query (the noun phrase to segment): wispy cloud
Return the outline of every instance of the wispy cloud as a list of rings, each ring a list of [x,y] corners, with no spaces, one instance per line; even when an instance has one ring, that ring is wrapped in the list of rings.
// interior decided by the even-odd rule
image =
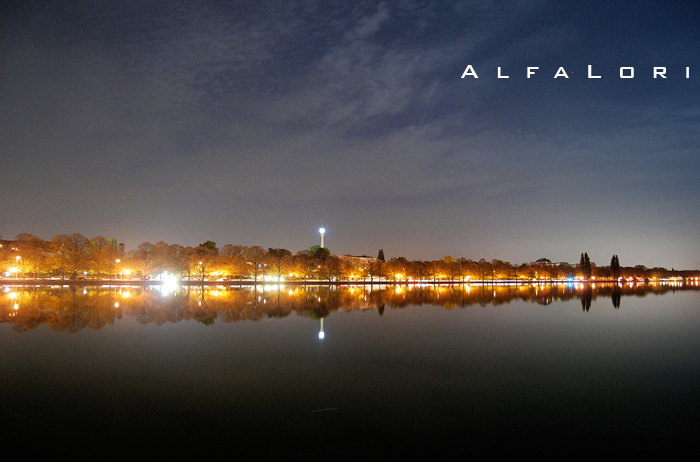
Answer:
[[[278,210],[295,206],[320,208],[359,219],[383,211],[398,221],[416,211],[450,223],[444,234],[459,235],[467,226],[488,240],[502,223],[539,233],[547,220],[558,223],[550,233],[565,230],[561,218],[599,221],[598,210],[581,198],[576,212],[560,212],[569,204],[560,198],[580,184],[595,185],[585,197],[608,202],[605,215],[630,217],[628,197],[645,197],[645,204],[681,199],[674,189],[692,197],[698,172],[693,153],[698,141],[698,78],[667,81],[552,81],[547,67],[563,65],[573,74],[589,62],[614,68],[633,58],[641,65],[667,56],[671,63],[693,62],[700,54],[692,14],[653,0],[647,9],[600,3],[466,0],[458,2],[418,1],[343,1],[199,2],[191,0],[162,3],[126,1],[45,3],[10,2],[2,18],[0,42],[0,127],[0,165],[6,175],[1,205],[3,223],[43,223],[45,214],[78,224],[84,219],[102,223],[95,210],[104,205],[119,209],[125,219],[150,217],[148,207],[158,207],[161,217],[180,212],[171,197],[209,217],[216,213],[195,204],[235,204],[241,214],[259,214],[250,204],[259,200]],[[55,197],[73,205],[56,212],[35,197]],[[477,66],[481,79],[467,82],[459,78],[467,63]],[[495,67],[507,65],[511,80],[496,81]],[[536,79],[523,78],[526,65],[542,66]],[[619,186],[600,192],[612,168]],[[234,218],[224,217],[221,226],[239,230]],[[148,194],[147,206],[137,199]],[[697,207],[684,201],[686,211]],[[640,36],[639,27],[652,34]]]

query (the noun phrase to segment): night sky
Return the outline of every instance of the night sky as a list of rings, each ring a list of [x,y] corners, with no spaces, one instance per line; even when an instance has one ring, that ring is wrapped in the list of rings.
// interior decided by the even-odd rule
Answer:
[[[700,268],[700,161],[700,4],[695,1],[507,1],[469,0],[461,2],[231,1],[25,1],[4,2],[0,9],[0,234],[7,240],[24,231],[46,239],[63,232],[115,238],[130,250],[145,241],[195,246],[204,241],[302,250],[320,242],[318,227],[326,227],[326,244],[335,254],[403,256],[410,259],[441,259],[444,255],[521,263],[542,258],[576,263],[584,250],[598,264],[607,265],[616,253],[622,265],[694,269]],[[620,79],[620,67],[634,67],[634,79]],[[653,67],[666,67],[666,78],[653,78]],[[461,76],[470,64],[479,78]],[[561,66],[569,78],[552,78]],[[528,79],[527,66],[540,68]],[[588,78],[588,65],[600,79]],[[509,79],[497,79],[498,66]]]

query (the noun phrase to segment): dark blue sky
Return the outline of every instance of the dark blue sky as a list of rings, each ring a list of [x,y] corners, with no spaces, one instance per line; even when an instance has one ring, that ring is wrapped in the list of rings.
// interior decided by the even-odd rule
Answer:
[[[700,265],[698,182],[700,171],[700,6],[695,1],[322,2],[286,1],[217,1],[6,2],[0,9],[0,170],[0,232],[5,239],[25,231],[46,239],[63,232],[115,237],[130,249],[147,240],[192,245],[207,241],[301,250],[319,242],[317,227],[325,225],[327,246],[337,254],[374,255],[383,247],[387,258],[438,259],[445,255],[524,262],[539,258],[575,262],[584,250],[599,264],[608,264],[614,252],[623,264],[697,269]],[[620,79],[619,67],[635,67],[634,79]],[[480,78],[460,78],[468,64],[473,66]],[[666,79],[652,77],[653,67],[667,67]],[[552,78],[561,66],[570,78]],[[527,66],[540,67],[530,79],[526,78]],[[591,64],[598,79],[587,78],[587,66]],[[499,65],[510,79],[496,78]]]

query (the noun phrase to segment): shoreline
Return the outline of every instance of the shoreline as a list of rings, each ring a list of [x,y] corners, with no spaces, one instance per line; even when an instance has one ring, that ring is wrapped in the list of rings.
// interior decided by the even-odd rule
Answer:
[[[41,286],[49,285],[56,286],[155,286],[173,284],[180,286],[245,286],[268,285],[301,285],[324,286],[357,285],[521,285],[544,284],[548,285],[577,284],[602,284],[625,283],[645,284],[677,282],[685,283],[698,278],[688,277],[677,277],[658,280],[644,279],[623,280],[609,279],[583,280],[561,280],[557,279],[523,280],[496,279],[476,280],[412,280],[408,281],[392,280],[293,280],[286,281],[238,280],[225,281],[219,280],[178,280],[174,281],[152,280],[89,280],[54,279],[14,279],[10,278],[0,279],[0,285]]]

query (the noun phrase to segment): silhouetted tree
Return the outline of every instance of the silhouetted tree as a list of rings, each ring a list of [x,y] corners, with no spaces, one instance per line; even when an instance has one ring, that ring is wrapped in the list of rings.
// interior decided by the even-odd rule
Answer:
[[[203,243],[199,244],[200,247],[205,247],[218,253],[218,250],[216,246],[216,243],[210,240],[208,240]]]
[[[582,272],[583,278],[587,280],[591,278],[592,272],[592,268],[590,260],[588,254],[585,252],[581,254],[580,263],[580,268]]]
[[[617,255],[613,255],[611,259],[610,270],[611,270],[611,274],[613,278],[618,279],[620,275],[620,266],[619,259]]]

